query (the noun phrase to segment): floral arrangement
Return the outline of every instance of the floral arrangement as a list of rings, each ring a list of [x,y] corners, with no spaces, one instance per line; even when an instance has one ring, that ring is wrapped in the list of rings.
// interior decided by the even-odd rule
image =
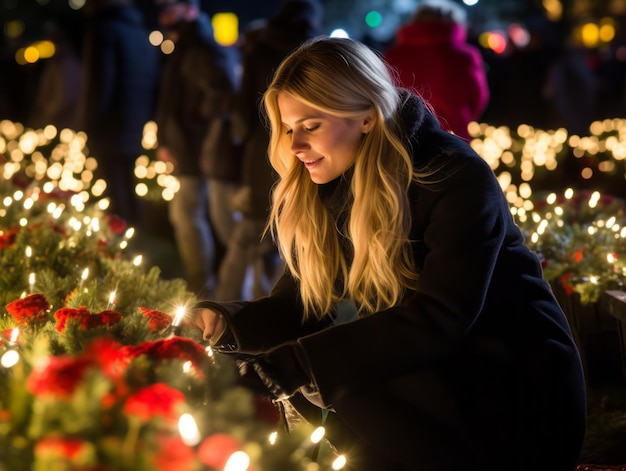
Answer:
[[[553,193],[535,201],[531,212],[518,215],[518,223],[526,236],[526,244],[541,257],[545,277],[549,282],[561,284],[568,294],[578,293],[582,303],[596,302],[603,291],[624,289],[626,278],[626,202],[622,199],[594,192],[584,191],[575,192],[569,188],[561,196]]]
[[[150,470],[303,470],[307,464],[304,452],[311,442],[305,427],[270,443],[269,439],[278,426],[275,408],[239,383],[236,365],[226,357],[218,357],[201,343],[200,333],[184,321],[195,299],[181,279],[162,280],[158,267],[144,268],[141,254],[131,253],[134,229],[106,211],[106,202],[94,196],[95,188],[80,176],[87,171],[82,158],[72,154],[73,143],[59,141],[48,150],[53,156],[40,173],[33,147],[28,159],[0,162],[0,233],[0,277],[0,469],[27,470],[135,471]],[[9,142],[0,135],[0,156],[28,150],[24,142],[26,131]]]

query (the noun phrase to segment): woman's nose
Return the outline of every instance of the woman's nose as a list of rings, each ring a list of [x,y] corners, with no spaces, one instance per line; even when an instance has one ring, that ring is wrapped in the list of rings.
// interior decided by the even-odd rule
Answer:
[[[301,132],[295,132],[295,130],[292,134],[291,151],[295,154],[309,149],[308,142],[305,135]]]

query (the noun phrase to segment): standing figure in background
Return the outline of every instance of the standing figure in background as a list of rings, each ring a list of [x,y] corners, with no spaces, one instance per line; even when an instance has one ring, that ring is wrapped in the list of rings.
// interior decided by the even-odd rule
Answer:
[[[199,0],[160,0],[159,5],[159,22],[167,38],[174,42],[175,48],[165,61],[155,120],[158,126],[158,143],[157,156],[160,160],[172,162],[181,187],[167,207],[189,289],[199,295],[212,296],[216,281],[215,270],[216,248],[215,234],[225,244],[234,225],[233,216],[224,185],[215,184],[217,176],[222,181],[239,176],[240,170],[233,158],[233,144],[230,127],[230,114],[236,88],[236,76],[237,58],[231,51],[215,42],[209,17],[199,9]]]
[[[103,178],[107,184],[105,195],[111,199],[111,210],[133,225],[141,221],[141,202],[134,192],[135,184],[134,170],[136,158],[143,152],[142,141],[144,124],[153,118],[154,108],[159,79],[159,51],[149,43],[149,32],[145,26],[140,11],[133,5],[132,0],[86,0],[85,11],[87,19],[83,55],[83,85],[77,112],[77,129],[87,132],[89,152],[99,161],[96,176]]]
[[[269,134],[260,106],[260,100],[275,70],[286,55],[306,40],[320,34],[323,11],[322,5],[316,0],[286,0],[276,15],[261,26],[248,32],[243,39],[242,50],[243,71],[241,87],[238,94],[233,119],[235,133],[241,140],[243,147],[243,185],[235,199],[235,208],[243,216],[236,226],[228,245],[225,257],[220,267],[218,288],[215,299],[224,300],[246,298],[257,298],[267,294],[271,288],[272,273],[277,269],[277,252],[272,240],[264,231],[271,203],[270,192],[276,178],[267,156]],[[252,266],[253,280],[251,292],[241,295],[247,269]]]
[[[47,25],[50,29],[46,36],[47,40],[51,41],[55,47],[55,54],[50,58],[44,61],[33,109],[29,121],[29,125],[36,128],[42,128],[48,125],[53,125],[58,129],[68,128],[75,129],[76,109],[80,94],[82,66],[79,54],[76,47],[69,39],[61,27],[56,22],[52,21]]]
[[[399,85],[417,91],[431,105],[443,128],[453,132],[461,138],[469,139],[468,124],[472,121],[479,119],[486,107],[490,96],[484,62],[479,50],[467,42],[466,13],[461,6],[447,0],[428,0],[421,3],[408,22],[397,31],[395,42],[384,52],[384,58],[398,73]]]

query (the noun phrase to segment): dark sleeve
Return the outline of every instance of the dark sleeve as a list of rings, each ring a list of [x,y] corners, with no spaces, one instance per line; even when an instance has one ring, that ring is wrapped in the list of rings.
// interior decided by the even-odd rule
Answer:
[[[232,344],[226,349],[246,352],[263,352],[281,344],[318,331],[330,325],[330,318],[320,321],[313,319],[303,322],[303,311],[302,304],[299,299],[297,285],[292,276],[285,272],[271,292],[269,296],[254,301],[240,302],[203,302],[202,306],[212,308],[224,315],[228,328],[220,344]]]
[[[450,352],[477,320],[484,306],[486,295],[511,217],[500,187],[490,168],[479,156],[468,158],[468,163],[448,179],[439,190],[424,190],[422,198],[429,220],[424,232],[426,253],[416,292],[406,303],[371,315],[348,324],[338,325],[298,340],[307,357],[311,375],[325,398],[331,398],[338,387],[395,376],[436,361]]]

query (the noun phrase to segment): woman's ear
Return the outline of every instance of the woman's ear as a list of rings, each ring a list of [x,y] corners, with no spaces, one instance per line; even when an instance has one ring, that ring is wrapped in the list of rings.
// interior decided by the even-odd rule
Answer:
[[[374,110],[371,110],[368,114],[363,117],[361,124],[361,131],[364,135],[365,134],[369,133],[373,128],[376,122],[377,118],[376,114],[375,114]]]

